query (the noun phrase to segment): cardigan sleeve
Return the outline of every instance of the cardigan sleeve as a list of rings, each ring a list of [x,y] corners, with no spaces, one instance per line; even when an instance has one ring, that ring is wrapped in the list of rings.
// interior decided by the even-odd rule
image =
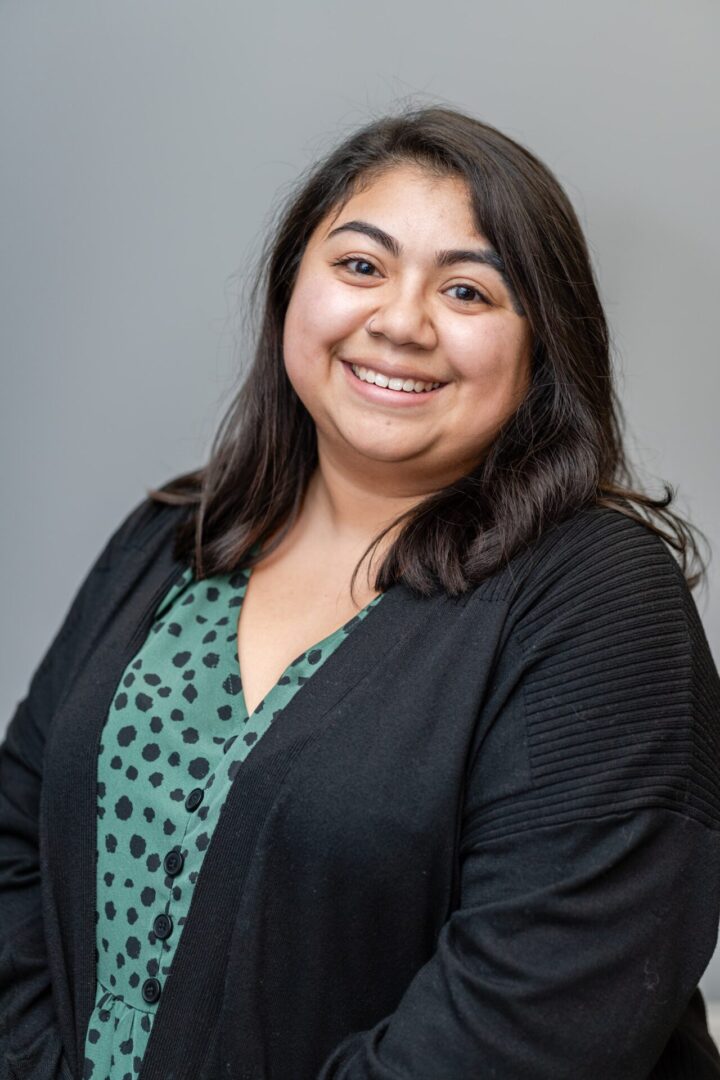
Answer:
[[[369,1030],[351,1034],[327,1057],[316,1080],[468,1080],[469,1076],[509,1080],[648,1079],[690,1001],[715,948],[720,912],[720,682],[694,603],[677,566],[658,538],[629,520],[603,537],[602,529],[560,560],[542,556],[513,612],[511,629],[484,701],[468,763],[459,850],[460,900],[439,932],[434,953],[411,981],[394,1011]],[[704,1031],[678,1074],[720,1078],[720,1055]]]
[[[18,703],[0,747],[0,1079],[19,1074],[26,1080],[52,1080],[69,1076],[57,1027],[43,929],[39,851],[39,812],[43,773],[43,755],[46,736],[54,714],[77,668],[80,648],[102,594],[104,580],[121,548],[136,541],[142,527],[157,512],[146,498],[131,511],[113,533],[78,588],[61,625],[32,676],[26,696]]]

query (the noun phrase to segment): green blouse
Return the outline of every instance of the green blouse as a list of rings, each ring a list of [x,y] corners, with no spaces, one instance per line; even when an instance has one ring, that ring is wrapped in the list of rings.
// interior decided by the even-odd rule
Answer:
[[[161,600],[146,639],[123,673],[103,729],[97,768],[98,822],[97,840],[96,995],[85,1042],[84,1080],[133,1080],[139,1073],[158,1004],[186,920],[203,859],[237,769],[285,706],[384,595],[380,594],[348,622],[295,659],[251,715],[246,711],[236,646],[238,617],[251,571],[241,570],[196,581],[189,566]]]

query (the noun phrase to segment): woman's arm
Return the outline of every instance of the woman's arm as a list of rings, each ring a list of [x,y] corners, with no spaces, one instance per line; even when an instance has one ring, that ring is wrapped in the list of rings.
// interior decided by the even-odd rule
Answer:
[[[0,1080],[17,1068],[22,1078],[44,1080],[69,1077],[57,1025],[43,931],[39,853],[39,815],[45,740],[55,712],[74,676],[80,659],[81,643],[89,638],[93,616],[118,553],[135,539],[153,511],[147,500],[142,500],[114,532],[82,582],[61,625],[31,679],[27,695],[18,704],[0,748]]]
[[[465,855],[461,905],[441,930],[434,957],[417,973],[394,1012],[369,1031],[351,1037],[326,1062],[317,1080],[468,1080],[485,1076],[510,1080],[647,1080],[712,954],[716,936],[717,906],[709,892],[720,895],[720,840],[703,826],[663,810],[647,810],[509,835],[493,844],[475,844]],[[720,1059],[711,1071],[693,1076],[720,1077]]]
[[[714,951],[720,911],[720,681],[689,592],[660,541],[630,525],[630,543],[621,545],[614,525],[607,537],[598,536],[559,566],[547,561],[538,571],[489,690],[468,772],[461,849],[461,899],[438,936],[436,951],[412,981],[394,1011],[371,1030],[350,1035],[327,1059],[316,1080],[465,1080],[492,1076],[502,1080],[648,1080]],[[682,1075],[720,1078],[720,1059],[710,1039],[691,1056]]]

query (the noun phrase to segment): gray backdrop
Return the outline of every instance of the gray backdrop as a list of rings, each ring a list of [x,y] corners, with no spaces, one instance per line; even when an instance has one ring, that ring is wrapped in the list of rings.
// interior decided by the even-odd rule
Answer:
[[[121,3],[4,0],[0,4],[0,310],[2,499],[0,733],[85,573],[109,534],[148,487],[201,462],[237,376],[242,349],[238,308],[243,276],[254,259],[270,213],[299,171],[353,127],[404,100],[464,108],[530,146],[555,171],[575,204],[589,239],[615,341],[620,388],[633,433],[629,445],[651,491],[665,478],[678,488],[680,507],[720,546],[720,494],[718,490],[717,203],[720,181],[716,102],[720,99],[717,0],[575,0],[505,0],[504,4],[365,0],[362,5],[310,0],[302,4],[125,0]],[[715,657],[720,663],[720,605],[716,556],[707,592],[695,595]],[[720,1000],[720,953],[701,984],[709,997]]]

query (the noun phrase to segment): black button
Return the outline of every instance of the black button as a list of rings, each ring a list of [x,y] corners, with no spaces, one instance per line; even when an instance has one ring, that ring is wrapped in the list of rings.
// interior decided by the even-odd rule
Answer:
[[[147,978],[143,984],[142,989],[142,996],[145,1001],[152,1004],[159,999],[161,992],[161,983],[155,978]]]
[[[199,807],[202,802],[205,794],[201,788],[194,788],[188,795],[185,801],[185,807],[188,811],[193,812]]]
[[[180,850],[176,849],[172,849],[165,856],[163,865],[167,874],[172,877],[177,876],[182,870],[184,863],[184,858]]]
[[[153,925],[153,930],[157,938],[162,939],[168,938],[172,932],[173,926],[172,918],[166,914],[159,914],[155,919]]]

